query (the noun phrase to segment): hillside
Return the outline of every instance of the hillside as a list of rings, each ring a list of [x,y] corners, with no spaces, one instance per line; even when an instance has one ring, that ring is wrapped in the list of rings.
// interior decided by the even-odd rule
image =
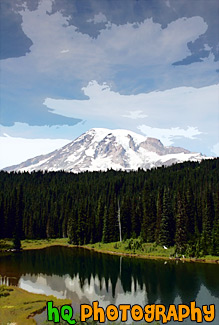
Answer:
[[[169,167],[162,167],[146,171],[141,170],[126,172],[110,170],[106,172],[87,172],[79,174],[60,172],[52,172],[14,173],[0,172],[0,238],[11,238],[15,232],[19,238],[42,238],[69,237],[72,243],[77,244],[95,243],[100,241],[111,242],[119,240],[118,213],[120,208],[122,239],[141,236],[143,242],[155,242],[167,246],[176,245],[179,252],[186,252],[192,255],[202,253],[219,254],[219,158],[208,160],[204,160],[200,163],[196,162],[187,162]]]

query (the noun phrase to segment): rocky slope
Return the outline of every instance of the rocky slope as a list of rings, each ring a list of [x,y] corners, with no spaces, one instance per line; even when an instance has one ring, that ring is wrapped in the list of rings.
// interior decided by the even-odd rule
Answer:
[[[117,129],[119,130],[113,130],[98,128],[94,128],[83,134],[73,141],[65,146],[48,154],[35,157],[17,165],[5,168],[6,171],[33,171],[42,170],[53,171],[64,170],[70,172],[96,171],[100,170],[104,171],[111,168],[115,170],[136,170],[139,168],[148,169],[154,167],[165,165],[169,165],[190,160],[195,161],[200,161],[207,158],[199,153],[193,153],[185,149],[177,147],[166,147],[157,139],[143,136],[127,130]]]

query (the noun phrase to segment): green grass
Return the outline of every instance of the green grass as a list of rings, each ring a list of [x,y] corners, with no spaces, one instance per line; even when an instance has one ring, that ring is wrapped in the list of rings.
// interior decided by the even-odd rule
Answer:
[[[12,248],[13,247],[13,243],[11,239],[0,239],[0,251]]]
[[[58,238],[54,239],[48,239],[32,240],[27,239],[25,240],[21,240],[21,247],[23,250],[30,249],[39,249],[43,248],[57,245],[62,246],[70,246],[68,242],[68,238]],[[2,253],[8,250],[13,248],[13,240],[11,239],[1,239],[0,242],[0,253]]]
[[[174,247],[171,247],[167,249],[165,249],[161,246],[151,243],[144,243],[140,244],[138,243],[138,239],[132,241],[130,239],[123,242],[103,243],[98,243],[86,245],[83,247],[85,247],[99,251],[106,252],[112,252],[112,253],[128,255],[152,258],[168,258],[174,254]]]
[[[35,320],[31,317],[37,313],[41,313],[46,307],[47,301],[53,301],[53,306],[60,307],[67,304],[70,305],[71,301],[67,299],[58,299],[52,296],[48,296],[30,293],[24,290],[17,287],[8,287],[2,285],[0,288],[0,316],[1,314],[0,324],[3,325],[13,324],[20,325],[36,324]],[[79,325],[85,324],[94,325],[99,323],[95,321],[89,320],[85,322],[80,321],[80,315],[78,314],[73,315],[73,319],[76,319],[76,324]],[[65,325],[69,323],[64,321],[60,321],[60,323],[55,323],[52,321],[47,321],[45,320],[42,324],[48,325],[59,324]],[[124,324],[119,321],[117,322],[107,322],[107,324],[116,324],[114,325]],[[158,322],[153,322],[152,325],[158,325]],[[138,323],[139,325],[146,323]],[[135,324],[135,322],[132,323]]]
[[[83,245],[83,247],[96,250],[96,251],[114,254],[121,254],[129,256],[136,256],[144,258],[161,258],[165,259],[174,258],[175,247],[171,247],[165,250],[162,246],[157,245],[154,243],[142,243],[138,237],[137,239],[128,239],[125,241],[121,242],[103,243],[99,243]],[[21,241],[21,247],[23,250],[32,249],[40,249],[56,245],[61,246],[75,247],[68,243],[68,238],[57,238],[55,239],[49,239],[31,240],[27,239]],[[6,254],[11,254],[5,251],[13,247],[13,242],[9,239],[2,239],[0,242],[0,256]],[[192,258],[193,261],[214,262],[219,260],[219,256],[206,255],[199,258],[198,259]],[[190,256],[185,256],[185,260],[191,260]]]
[[[12,323],[16,323],[16,325],[20,325],[37,324],[33,318],[28,318],[30,316],[43,311],[46,307],[47,301],[53,301],[55,306],[59,307],[65,304],[71,305],[71,301],[68,299],[58,299],[52,296],[48,296],[30,293],[21,289],[17,287],[12,287],[0,286],[0,316],[1,314],[0,324],[4,325]]]
[[[218,261],[219,263],[219,256],[210,255],[206,255],[203,257],[207,260],[211,260]]]
[[[122,242],[103,243],[99,243],[84,245],[83,247],[95,250],[96,251],[109,253],[114,254],[118,254],[130,256],[134,256],[143,258],[166,259],[175,259],[175,247],[170,247],[164,250],[163,246],[156,245],[156,243],[141,243],[140,239],[129,239]],[[184,260],[190,261],[207,262],[209,263],[219,261],[219,256],[208,255],[198,258],[190,257],[185,255]],[[183,258],[183,256],[179,256],[179,258]]]
[[[27,240],[29,239],[23,240],[21,241],[22,249],[39,249],[43,248],[57,245],[62,246],[69,246],[68,239],[69,238],[57,238],[55,239],[49,239],[31,240]]]

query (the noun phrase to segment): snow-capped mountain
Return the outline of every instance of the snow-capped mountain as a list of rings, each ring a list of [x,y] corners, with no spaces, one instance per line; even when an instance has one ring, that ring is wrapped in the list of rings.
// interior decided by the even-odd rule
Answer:
[[[195,161],[200,161],[207,158],[199,153],[193,153],[185,149],[177,147],[166,147],[157,139],[148,137],[126,130],[119,129],[114,130],[99,128],[94,128],[83,134],[73,141],[63,147],[48,154],[35,157],[20,164],[5,168],[6,171],[34,171],[41,170],[54,171],[63,170],[76,173],[86,171],[104,171],[108,169],[121,170],[137,170],[138,168],[147,169],[154,167],[165,165],[169,165],[190,160]]]

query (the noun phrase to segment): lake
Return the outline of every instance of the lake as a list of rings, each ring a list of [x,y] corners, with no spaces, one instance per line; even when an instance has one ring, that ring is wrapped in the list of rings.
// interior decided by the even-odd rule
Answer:
[[[79,312],[80,308],[80,304],[92,304],[92,302],[98,300],[101,306],[105,308],[110,304],[118,305],[121,304],[138,304],[143,307],[147,304],[161,303],[167,306],[170,304],[185,304],[189,305],[191,301],[196,301],[196,306],[215,304],[216,310],[219,305],[219,265],[211,264],[184,262],[172,260],[153,260],[118,256],[99,253],[80,248],[71,248],[58,246],[44,249],[25,251],[7,256],[0,257],[0,282],[4,283],[16,285],[28,291],[36,293],[42,293],[48,295],[53,295],[59,298],[67,298],[71,299],[74,312]],[[219,316],[216,311],[216,318],[211,324],[219,324]],[[190,318],[184,320],[183,324],[191,324]],[[172,321],[167,324],[176,324],[177,322]]]

